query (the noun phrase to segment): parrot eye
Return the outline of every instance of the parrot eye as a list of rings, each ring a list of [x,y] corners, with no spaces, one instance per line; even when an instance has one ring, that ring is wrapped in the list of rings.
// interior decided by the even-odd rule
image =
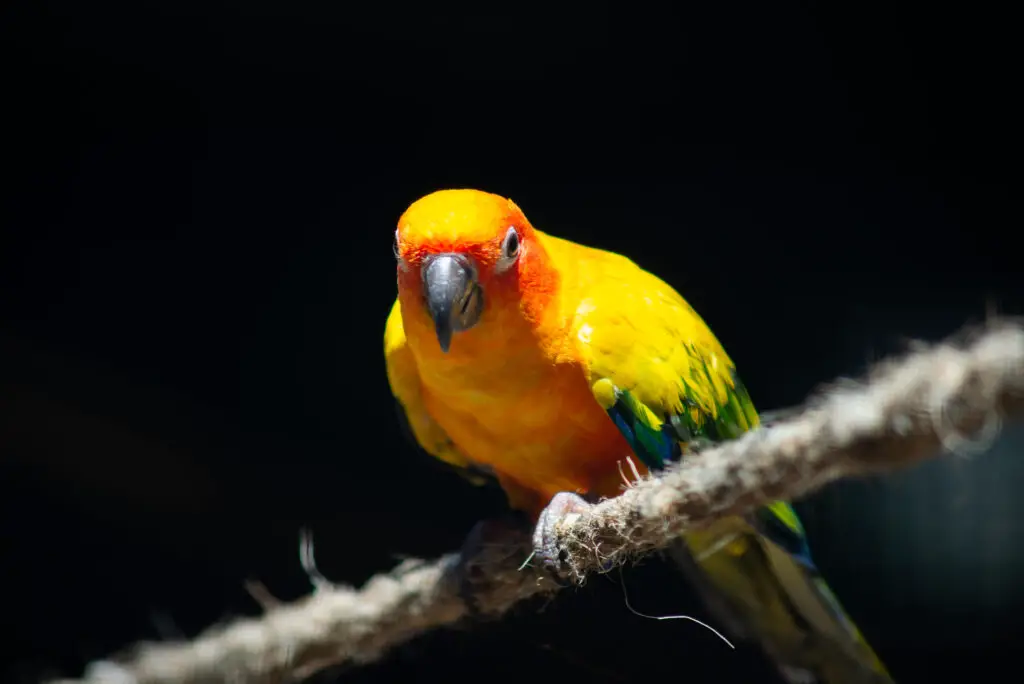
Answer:
[[[507,232],[502,245],[502,255],[504,259],[510,260],[515,258],[518,254],[520,247],[520,241],[518,233],[514,227],[510,227]]]
[[[513,259],[518,255],[520,244],[518,233],[514,227],[510,227],[504,239],[502,250],[503,256],[507,259]]]
[[[401,255],[399,247],[399,235],[397,229],[394,234],[393,245],[393,252],[396,259],[399,260],[401,259]]]
[[[520,238],[515,227],[510,227],[507,232],[502,242],[501,249],[501,255],[496,267],[498,273],[504,272],[515,262],[519,254],[521,246]]]

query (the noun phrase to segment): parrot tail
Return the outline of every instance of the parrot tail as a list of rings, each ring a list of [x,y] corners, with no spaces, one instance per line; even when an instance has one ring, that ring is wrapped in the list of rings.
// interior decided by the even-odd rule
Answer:
[[[770,540],[743,518],[728,518],[706,529],[689,533],[669,550],[669,556],[684,574],[724,629],[738,639],[758,642],[773,661],[783,679],[792,684],[893,684],[889,673],[839,603],[806,554],[795,554]]]

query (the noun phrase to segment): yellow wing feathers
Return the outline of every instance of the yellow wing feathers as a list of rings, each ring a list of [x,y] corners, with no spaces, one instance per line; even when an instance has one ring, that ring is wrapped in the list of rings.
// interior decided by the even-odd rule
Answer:
[[[574,262],[566,270],[577,276],[563,285],[562,298],[571,309],[572,329],[580,356],[589,372],[591,384],[606,378],[621,390],[630,391],[638,401],[664,420],[668,415],[701,414],[713,420],[719,419],[720,407],[727,406],[736,388],[733,363],[711,330],[693,308],[668,284],[621,255],[585,248],[545,235],[545,243],[557,262]]]

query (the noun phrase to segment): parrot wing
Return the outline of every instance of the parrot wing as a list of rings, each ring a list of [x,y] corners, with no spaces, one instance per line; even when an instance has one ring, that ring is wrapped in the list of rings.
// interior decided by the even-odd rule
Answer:
[[[574,328],[594,396],[627,440],[638,458],[653,472],[680,458],[698,458],[701,447],[736,437],[760,425],[758,414],[731,360],[700,316],[671,287],[629,263],[636,271],[623,276],[622,262],[612,263],[613,268],[602,268],[576,312]],[[755,631],[791,654],[808,649],[807,643],[816,643],[812,654],[796,659],[806,662],[853,662],[886,680],[886,671],[821,578],[812,560],[803,526],[789,502],[776,501],[743,518],[729,518],[710,528],[685,535],[689,554],[703,571],[701,578],[681,564],[691,578],[706,586],[708,581],[733,599]],[[804,641],[807,627],[826,638]],[[734,613],[721,616],[733,625],[745,620]]]
[[[635,385],[627,390],[618,383],[632,379],[635,371],[623,372],[609,363],[609,355],[598,352],[590,355],[590,370],[594,395],[627,440],[638,458],[650,469],[656,471],[690,453],[717,442],[734,438],[759,425],[757,412],[731,361],[711,345],[691,341],[678,344],[683,353],[659,354],[653,358],[668,358],[673,365],[669,387],[657,389]],[[758,532],[777,544],[809,567],[813,567],[803,526],[790,503],[772,502],[749,517],[748,521]],[[641,374],[649,381],[664,378],[661,368]],[[641,396],[655,399],[650,405],[642,401]],[[653,368],[660,367],[661,363],[650,363]]]
[[[414,356],[408,347],[401,316],[400,304],[396,300],[387,319],[384,339],[387,376],[396,401],[396,407],[401,428],[406,436],[416,447],[433,457],[451,466],[461,475],[474,484],[481,485],[489,483],[492,479],[459,450],[445,432],[431,417],[424,403],[419,374]]]
[[[590,293],[577,308],[574,327],[594,395],[647,468],[655,471],[691,452],[711,444],[736,437],[760,425],[758,413],[729,356],[698,313],[668,285],[621,256],[602,259],[589,269]],[[804,562],[811,563],[803,527],[790,504],[776,501],[747,520],[761,533]],[[601,306],[607,300],[616,306]]]

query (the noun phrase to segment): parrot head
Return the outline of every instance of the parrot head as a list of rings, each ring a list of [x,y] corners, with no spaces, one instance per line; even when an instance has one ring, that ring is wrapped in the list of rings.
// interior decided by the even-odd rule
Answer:
[[[429,321],[441,351],[448,354],[454,334],[487,327],[499,329],[513,316],[529,315],[529,302],[534,302],[550,289],[551,269],[546,268],[544,251],[537,241],[537,234],[520,209],[511,200],[475,189],[438,190],[417,200],[400,217],[394,236],[394,252],[398,265],[398,288],[404,318],[417,317]]]

